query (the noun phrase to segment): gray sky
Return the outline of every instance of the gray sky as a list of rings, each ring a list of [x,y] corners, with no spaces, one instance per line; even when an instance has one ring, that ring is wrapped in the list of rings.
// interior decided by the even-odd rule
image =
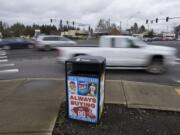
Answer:
[[[42,24],[50,24],[50,18],[60,19],[80,22],[90,24],[95,27],[97,23],[100,18],[107,19],[111,18],[111,21],[119,25],[121,20],[123,28],[130,27],[134,22],[138,22],[140,24],[145,24],[145,19],[154,19],[157,17],[164,18],[167,16],[173,17],[176,16],[180,16],[180,4],[180,0],[0,0],[0,20],[7,22],[11,24],[15,22],[22,22],[26,24],[31,24],[35,23]],[[174,25],[180,24],[180,19],[172,20],[168,23],[162,21],[159,23],[148,26],[157,30],[171,30]]]

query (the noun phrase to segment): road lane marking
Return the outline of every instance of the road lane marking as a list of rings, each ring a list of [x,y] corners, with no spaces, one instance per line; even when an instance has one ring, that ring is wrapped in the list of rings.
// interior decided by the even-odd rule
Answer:
[[[7,59],[7,56],[0,56],[0,59]]]
[[[0,49],[0,52],[7,52],[4,50]]]
[[[4,64],[0,65],[0,67],[13,66],[15,66],[15,64],[11,63],[13,64]]]
[[[5,60],[0,60],[0,64],[2,62],[8,62],[8,59],[3,59]]]
[[[10,69],[6,70],[1,70],[0,73],[15,73],[19,72],[19,69]]]
[[[0,53],[0,57],[1,56],[7,55],[7,53]]]
[[[175,90],[178,95],[180,95],[180,88],[178,88],[176,89]]]

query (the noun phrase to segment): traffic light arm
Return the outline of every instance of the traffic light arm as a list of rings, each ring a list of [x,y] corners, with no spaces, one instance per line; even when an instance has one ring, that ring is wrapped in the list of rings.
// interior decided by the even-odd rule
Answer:
[[[147,25],[150,21],[150,23],[156,22],[157,24],[159,20],[165,20],[167,22],[171,19],[180,19],[180,17],[167,17],[165,18],[157,18],[154,20],[150,20],[146,19],[146,23]]]

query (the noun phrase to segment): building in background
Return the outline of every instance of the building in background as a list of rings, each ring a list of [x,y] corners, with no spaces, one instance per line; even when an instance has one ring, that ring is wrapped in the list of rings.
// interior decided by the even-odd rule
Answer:
[[[67,37],[71,39],[87,39],[89,36],[89,31],[85,30],[67,30],[69,31],[61,32],[61,35]]]
[[[35,29],[34,35],[32,39],[36,40],[41,33],[41,30],[39,29]]]
[[[163,35],[163,40],[175,40],[176,38],[176,34],[175,33],[171,33],[166,32],[162,33]]]

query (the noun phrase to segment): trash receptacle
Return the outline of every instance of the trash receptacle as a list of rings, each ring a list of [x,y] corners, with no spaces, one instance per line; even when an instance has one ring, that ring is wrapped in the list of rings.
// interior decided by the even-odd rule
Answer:
[[[106,62],[105,58],[96,56],[79,56],[73,58],[66,61],[65,65],[66,79],[66,83],[67,113],[68,118],[76,120],[84,121],[92,123],[98,123],[102,114],[104,105],[104,92],[105,72],[105,66]]]

